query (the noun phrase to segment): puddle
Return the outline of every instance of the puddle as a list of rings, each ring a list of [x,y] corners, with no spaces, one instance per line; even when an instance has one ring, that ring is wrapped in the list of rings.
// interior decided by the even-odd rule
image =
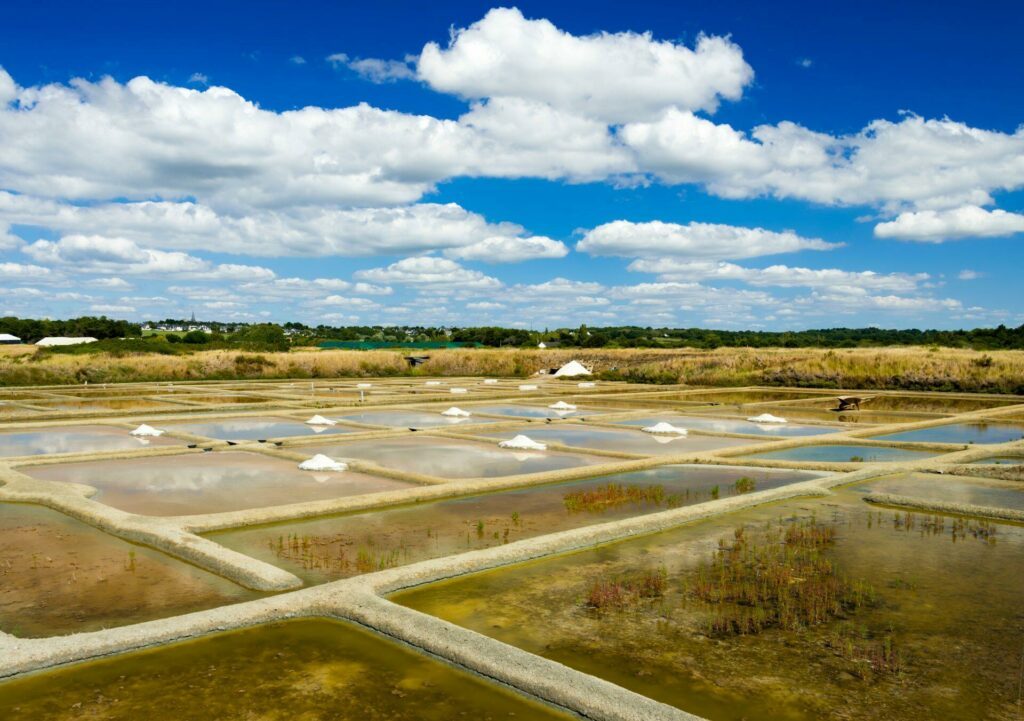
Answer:
[[[939,455],[935,452],[910,450],[898,448],[854,445],[821,445],[752,454],[745,457],[751,459],[778,460],[812,462],[889,462],[914,460]]]
[[[647,537],[426,586],[393,596],[393,600],[570,666],[711,720],[778,719],[789,721],[862,718],[923,720],[940,718],[1011,719],[1017,716],[1024,620],[1019,612],[1024,590],[1024,527],[877,509],[857,500],[857,494],[846,490],[827,500],[794,501],[766,506]],[[773,616],[779,606],[765,601],[764,616],[744,616],[763,625],[761,632],[737,635],[722,623],[745,608],[729,600],[717,608],[712,600],[722,587],[714,571],[701,577],[696,568],[737,549],[735,529],[743,526],[745,542],[791,527],[834,528],[835,539],[822,545],[818,556],[828,565],[811,566],[822,577],[821,588],[834,581],[846,600],[839,615],[824,611],[820,623],[800,623],[806,599],[788,616]],[[608,589],[639,588],[633,595],[620,595],[622,606],[608,604]],[[782,584],[780,593],[800,599],[801,588]],[[811,582],[818,589],[819,579],[805,575],[793,583]],[[635,579],[655,579],[643,587]]]
[[[837,427],[814,426],[774,423],[757,423],[736,419],[717,418],[708,416],[683,416],[661,415],[615,422],[624,425],[642,427],[652,426],[663,421],[679,427],[713,432],[787,436],[808,436],[839,432],[844,429]]]
[[[128,429],[99,426],[81,425],[83,426],[57,426],[38,430],[0,433],[0,457],[39,455],[66,453],[98,452],[132,450],[156,446],[181,445],[182,441],[166,437],[138,438],[131,436]]]
[[[47,480],[81,483],[96,487],[99,491],[94,500],[130,512],[159,516],[213,513],[340,497],[407,488],[410,484],[354,472],[315,472],[298,470],[296,462],[250,453],[229,451],[165,457],[141,458],[28,467],[21,470],[34,477]]]
[[[285,569],[313,584],[372,571],[530,538],[536,536],[707,501],[821,477],[814,473],[737,467],[672,465],[643,471],[452,499],[377,511],[209,533],[210,540]]]
[[[890,434],[876,437],[881,440],[916,442],[923,442],[983,444],[1000,443],[1024,439],[1024,425],[994,423],[958,423]]]
[[[194,423],[157,423],[158,427],[171,431],[179,431],[213,439],[239,441],[305,436],[326,435],[352,432],[356,429],[339,426],[313,426],[300,421],[269,417],[242,418]]]
[[[391,410],[368,411],[341,416],[332,416],[336,420],[343,420],[369,424],[398,427],[415,428],[421,428],[456,425],[466,425],[476,423],[489,423],[498,422],[494,419],[448,417],[441,415],[442,408],[435,412]]]
[[[487,435],[495,438],[508,439],[519,433],[527,434],[531,439],[540,442],[556,442],[575,447],[625,452],[646,455],[671,455],[747,445],[752,444],[752,440],[693,435],[685,437],[649,434],[638,431],[611,430],[563,426],[556,427],[536,426]]]
[[[300,719],[304,721],[357,721],[387,719],[398,721],[448,721],[452,719],[570,719],[567,715],[347,622],[316,619],[269,624],[86,663],[0,684],[0,716],[9,721],[61,721],[165,718],[180,721],[207,721],[211,719]]]
[[[4,504],[0,506],[0,630],[23,637],[50,636],[130,624],[209,608],[255,598],[257,594],[210,573],[149,548],[128,543],[50,509],[32,505]],[[0,711],[0,718],[12,718]],[[0,699],[7,699],[1,690]]]
[[[389,468],[446,478],[497,477],[541,472],[609,462],[608,459],[585,455],[554,452],[516,451],[482,443],[427,437],[380,439],[304,447],[310,454],[322,453],[336,459],[351,458],[365,459]]]
[[[994,507],[1001,507],[1024,510],[1024,484],[1010,481],[989,481],[978,478],[960,478],[942,474],[912,473],[879,479],[850,486],[859,493],[882,493],[905,496],[934,501]]]

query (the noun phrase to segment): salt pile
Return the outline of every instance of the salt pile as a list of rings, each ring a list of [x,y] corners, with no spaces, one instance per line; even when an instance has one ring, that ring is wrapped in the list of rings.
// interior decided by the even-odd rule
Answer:
[[[769,413],[763,413],[763,414],[745,419],[748,421],[756,423],[772,423],[779,424],[789,422],[784,418],[776,416]]]
[[[156,429],[146,424],[142,424],[130,432],[130,435],[137,437],[160,437],[165,431]]]
[[[526,450],[534,450],[543,451],[547,449],[546,444],[536,442],[524,435],[517,435],[510,440],[499,442],[499,447],[504,448]]]
[[[592,388],[596,386],[596,382],[581,382],[577,384],[579,388]]]
[[[518,389],[521,391],[526,391],[537,390],[538,386],[531,384],[526,384],[522,385],[519,385]]]
[[[489,385],[493,385],[498,383],[498,379],[485,379],[484,378],[483,383]]]
[[[563,401],[559,401],[555,403],[548,406],[548,408],[560,411],[573,411],[577,409],[577,406],[567,403]]]
[[[471,417],[471,412],[463,410],[456,407],[452,407],[441,413],[442,416],[453,417]]]
[[[592,375],[589,370],[576,360],[574,360],[564,365],[555,372],[554,377],[572,377],[584,375]]]
[[[454,387],[449,390],[453,394],[464,394],[468,392],[467,388]]]
[[[327,418],[320,415],[315,415],[305,422],[307,424],[315,426],[331,426],[336,425],[336,421]]]
[[[372,387],[372,383],[357,383],[356,387],[359,388],[368,388]]]
[[[349,467],[344,463],[336,461],[325,455],[321,454],[317,454],[299,464],[299,469],[310,471],[344,471]]]
[[[688,434],[687,429],[675,426],[667,422],[659,422],[655,425],[642,428],[643,433],[644,432],[653,434],[674,435],[684,436]]]
[[[441,381],[432,380],[434,381],[427,381],[426,380],[425,385],[430,386],[437,386],[441,385]]]

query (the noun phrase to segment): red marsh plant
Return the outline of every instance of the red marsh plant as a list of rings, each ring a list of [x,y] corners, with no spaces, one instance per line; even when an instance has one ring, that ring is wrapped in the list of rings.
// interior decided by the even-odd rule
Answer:
[[[613,579],[604,577],[596,579],[589,588],[584,604],[587,608],[599,611],[612,610],[624,610],[652,600],[662,598],[667,588],[667,571],[664,567],[645,571],[640,573]]]

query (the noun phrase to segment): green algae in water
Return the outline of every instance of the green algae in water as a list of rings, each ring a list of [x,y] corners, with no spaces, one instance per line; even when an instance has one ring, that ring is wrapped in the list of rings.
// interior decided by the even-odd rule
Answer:
[[[504,544],[544,534],[709,501],[716,487],[723,497],[809,480],[819,475],[800,471],[778,471],[756,468],[671,465],[648,470],[437,501],[389,509],[209,533],[210,540],[285,569],[313,584],[432,558]],[[621,491],[610,498],[608,487]]]
[[[788,501],[701,522],[668,532],[426,586],[394,595],[393,600],[595,675],[706,718],[839,719],[1017,719],[1019,672],[1024,636],[1020,600],[1024,595],[1024,527],[877,509],[860,502],[858,493],[845,488],[829,500]],[[756,634],[719,636],[707,633],[707,611],[688,594],[700,563],[712,558],[722,538],[728,544],[739,526],[757,530],[769,524],[810,521],[836,527],[834,543],[822,552],[840,575],[873,588],[873,601],[826,622],[792,631],[774,628]],[[665,593],[622,611],[597,613],[583,602],[600,579],[626,578],[654,569],[665,569]],[[886,645],[900,657],[897,668],[861,673],[874,654],[885,656]]]
[[[328,620],[305,620],[272,624],[84,664],[0,684],[0,717],[8,721],[76,721],[80,719],[174,719],[178,721],[207,721],[211,719],[301,719],[305,721],[437,721],[460,718],[569,719],[567,715],[348,623]]]

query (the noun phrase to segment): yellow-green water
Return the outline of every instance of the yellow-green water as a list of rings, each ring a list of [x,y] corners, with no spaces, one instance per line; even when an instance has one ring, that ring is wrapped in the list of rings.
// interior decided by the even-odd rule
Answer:
[[[1024,630],[1024,527],[1001,524],[991,540],[953,532],[955,518],[944,517],[941,532],[928,525],[933,516],[874,509],[861,502],[857,491],[845,488],[830,499],[797,501],[763,507],[660,534],[427,586],[397,594],[393,600],[553,659],[710,719],[1018,719]],[[840,574],[872,585],[880,602],[823,625],[792,632],[771,629],[754,636],[707,637],[700,622],[705,617],[687,592],[697,563],[711,556],[720,538],[731,540],[734,528],[813,516],[838,528],[838,539],[827,552]],[[669,576],[665,597],[624,611],[593,612],[581,602],[596,581],[663,566]],[[900,675],[879,674],[867,681],[850,672],[850,665],[829,643],[837,634],[875,642],[890,636],[905,662]]]
[[[570,718],[562,713],[348,623],[326,620],[308,620],[273,624],[98,661],[0,683],[0,717],[6,721],[153,720],[194,721],[448,721],[452,719],[520,719],[544,721]]]

